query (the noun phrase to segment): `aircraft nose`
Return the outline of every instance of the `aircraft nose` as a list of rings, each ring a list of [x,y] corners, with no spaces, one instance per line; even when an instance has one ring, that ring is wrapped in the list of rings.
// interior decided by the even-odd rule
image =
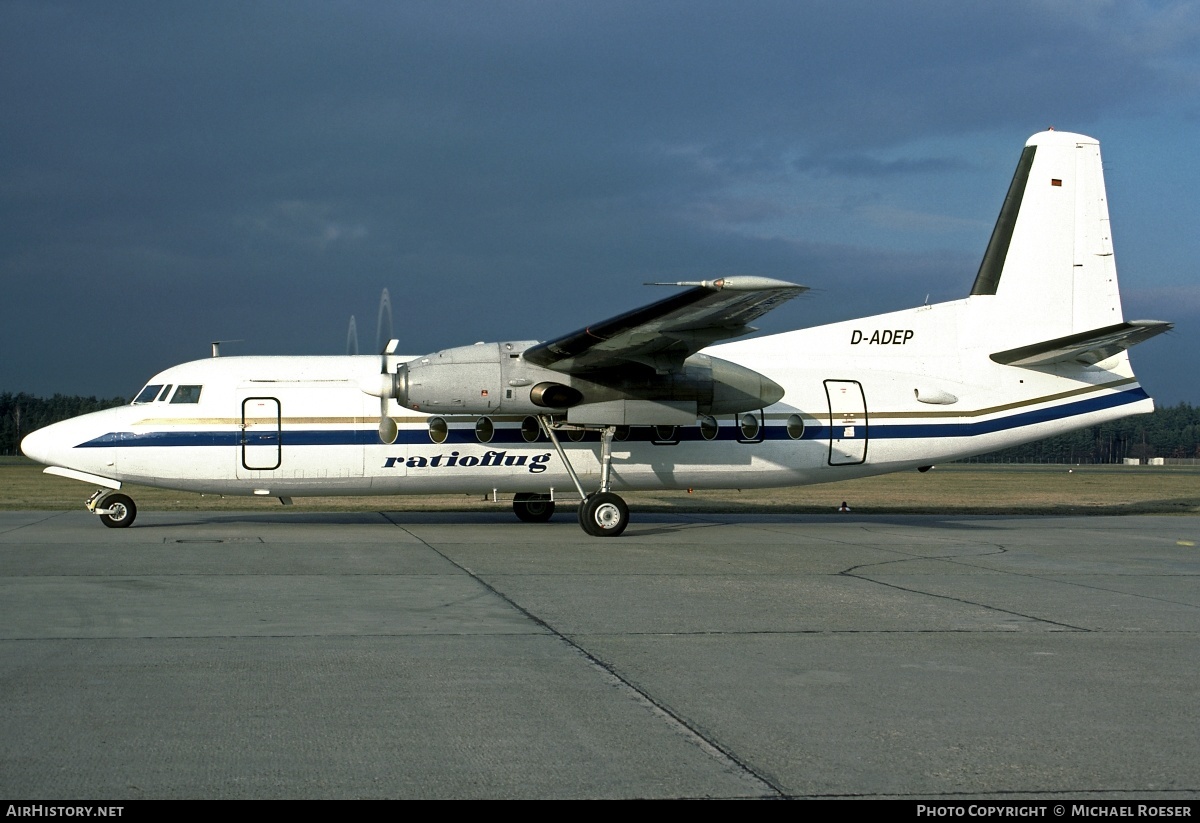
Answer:
[[[56,444],[59,440],[54,431],[58,424],[54,424],[34,431],[24,437],[21,442],[21,450],[23,454],[35,461],[47,465],[55,464],[54,454],[58,451]]]

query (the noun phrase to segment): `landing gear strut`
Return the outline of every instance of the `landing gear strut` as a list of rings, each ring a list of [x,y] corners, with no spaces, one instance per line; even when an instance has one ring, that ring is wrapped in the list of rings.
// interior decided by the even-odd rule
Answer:
[[[618,537],[629,524],[629,507],[621,497],[610,491],[611,445],[616,430],[616,426],[605,426],[601,431],[601,478],[599,491],[590,495],[586,494],[552,427],[549,416],[539,415],[538,419],[545,433],[552,443],[582,499],[578,512],[580,525],[588,535],[600,537]]]

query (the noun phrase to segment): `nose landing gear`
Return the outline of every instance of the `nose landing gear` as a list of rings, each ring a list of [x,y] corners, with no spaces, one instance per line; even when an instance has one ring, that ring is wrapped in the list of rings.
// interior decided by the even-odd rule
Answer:
[[[84,503],[88,510],[99,516],[103,524],[110,528],[124,528],[130,526],[135,520],[137,511],[136,506],[131,498],[123,494],[114,493],[110,490],[102,489],[97,491]]]

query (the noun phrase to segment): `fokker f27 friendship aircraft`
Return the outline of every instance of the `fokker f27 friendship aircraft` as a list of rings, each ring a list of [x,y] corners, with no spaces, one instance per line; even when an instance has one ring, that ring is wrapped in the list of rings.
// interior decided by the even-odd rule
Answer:
[[[713,345],[752,332],[751,321],[806,289],[802,285],[742,275],[688,284],[670,297],[549,341],[482,343],[411,357],[397,356],[393,341],[380,357],[219,357],[178,365],[155,376],[130,404],[51,425],[24,438],[22,450],[55,474],[99,485],[86,506],[111,527],[129,526],[137,512],[122,483],[234,495],[292,496],[457,493],[512,497],[520,520],[547,521],[559,499],[579,497],[578,522],[592,536],[619,536],[629,521],[628,507],[617,491],[647,489],[749,489],[818,483],[911,469],[999,449],[1154,409],[1131,369],[1126,348],[1172,328],[1168,322],[1123,320],[1098,142],[1082,135],[1048,130],[1028,140],[968,298],[803,330]]]

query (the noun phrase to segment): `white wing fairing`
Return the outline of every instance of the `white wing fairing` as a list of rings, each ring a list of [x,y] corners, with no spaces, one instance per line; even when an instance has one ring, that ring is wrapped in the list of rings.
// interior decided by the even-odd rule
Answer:
[[[273,496],[458,493],[513,496],[515,513],[524,521],[548,520],[558,499],[578,496],[580,525],[591,534],[614,537],[625,529],[629,510],[616,491],[673,488],[756,488],[824,482],[930,465],[1069,431],[1154,408],[1130,369],[1127,348],[1171,328],[1161,321],[1124,321],[1120,307],[1098,143],[1080,135],[1046,131],[1027,142],[972,290],[961,300],[776,335],[715,344],[750,333],[752,320],[806,290],[794,284],[751,276],[673,285],[687,288],[657,302],[552,340],[476,344],[413,357],[395,355],[394,341],[381,357],[223,357],[184,364],[157,374],[131,405],[58,423],[27,436],[21,448],[54,473],[102,486],[87,504],[110,526],[129,526],[137,512],[123,482],[211,493]]]

